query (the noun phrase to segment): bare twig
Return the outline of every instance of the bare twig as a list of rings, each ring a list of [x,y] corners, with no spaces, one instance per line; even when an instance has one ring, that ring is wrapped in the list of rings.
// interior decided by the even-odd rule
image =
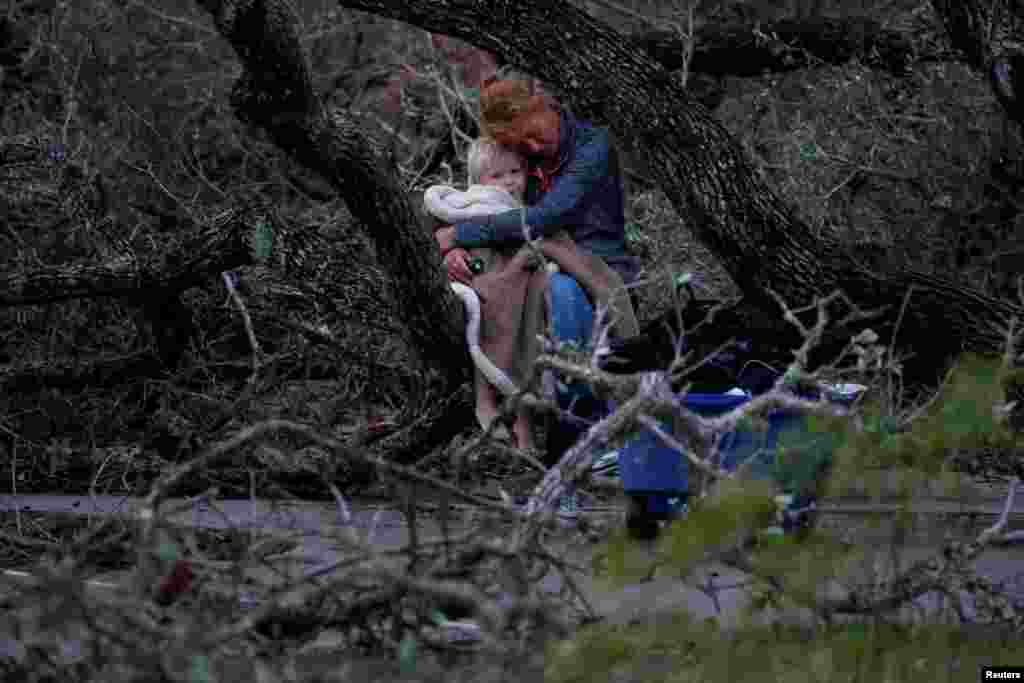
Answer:
[[[982,532],[977,541],[982,547],[999,539],[1004,536],[1004,531],[1008,522],[1009,515],[1013,508],[1014,500],[1021,480],[1015,477],[1010,482],[1003,509],[996,523]]]
[[[222,276],[230,297],[238,310],[243,322],[252,353],[252,372],[248,381],[249,385],[255,385],[262,362],[263,353],[256,337],[252,321],[244,302],[236,290],[233,273],[224,272]]]

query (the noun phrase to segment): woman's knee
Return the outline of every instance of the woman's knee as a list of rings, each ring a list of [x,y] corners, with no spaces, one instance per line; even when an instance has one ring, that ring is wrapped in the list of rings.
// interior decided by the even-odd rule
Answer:
[[[584,290],[574,278],[564,273],[555,273],[550,276],[550,290],[552,305],[552,318],[555,334],[559,341],[575,341],[583,345],[589,337],[593,323],[594,309]]]

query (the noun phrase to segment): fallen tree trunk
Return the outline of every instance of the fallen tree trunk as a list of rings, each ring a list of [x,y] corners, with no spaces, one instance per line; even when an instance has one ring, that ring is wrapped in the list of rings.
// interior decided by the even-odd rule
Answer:
[[[261,214],[248,210],[237,210],[224,215],[218,220],[192,233],[178,245],[163,252],[155,252],[140,259],[133,255],[126,255],[101,264],[78,264],[40,268],[28,271],[0,274],[0,307],[52,303],[76,298],[105,296],[132,298],[144,298],[147,292],[158,291],[179,292],[207,281],[221,272],[253,263],[255,259],[249,242],[253,224]],[[302,251],[295,251],[295,258],[304,258]]]
[[[157,378],[163,374],[164,368],[159,357],[152,352],[144,351],[135,353],[105,356],[90,360],[72,359],[62,359],[58,361],[34,362],[0,367],[0,393],[8,395],[38,391],[44,388],[67,387],[80,389],[86,387],[106,387],[118,385],[135,379],[148,377]]]
[[[0,366],[0,394],[23,394],[58,387],[78,390],[115,387],[133,381],[146,378],[159,379],[166,373],[166,366],[159,355],[149,351],[140,351],[135,353],[99,356],[94,358],[64,358],[53,361],[40,361]],[[344,379],[350,374],[349,363],[358,363],[367,367],[377,386],[400,387],[408,388],[414,385],[412,372],[400,367],[388,366],[353,352],[344,353],[337,349],[340,358],[337,366],[307,368],[305,359],[298,357],[274,361],[279,374],[300,376],[310,380]],[[235,363],[218,363],[214,370],[205,370],[212,375],[243,380],[252,374],[251,361],[240,360]]]
[[[181,299],[181,292],[210,280],[225,271],[258,262],[253,246],[254,226],[267,216],[262,207],[248,207],[227,212],[203,227],[187,222],[182,227],[185,237],[161,250],[139,257],[134,254],[122,256],[105,262],[51,266],[0,275],[0,307],[53,303],[76,298],[112,297],[125,299],[141,308],[143,316],[149,323],[160,360],[165,369],[176,368],[195,332],[191,312]],[[277,226],[274,236],[277,260],[289,269],[303,268],[323,254],[323,246],[318,237],[290,231],[284,226]]]

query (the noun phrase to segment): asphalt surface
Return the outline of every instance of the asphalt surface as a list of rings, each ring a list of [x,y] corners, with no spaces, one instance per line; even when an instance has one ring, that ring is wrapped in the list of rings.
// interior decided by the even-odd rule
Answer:
[[[338,506],[325,503],[224,500],[189,505],[169,517],[173,524],[196,527],[249,529],[286,536],[297,544],[294,554],[296,571],[307,574],[329,566],[346,556],[345,546],[334,539],[342,529],[349,528],[378,549],[398,549],[408,542],[408,530],[400,513],[395,509],[352,506],[347,522]],[[715,598],[691,585],[711,581],[720,586],[739,583],[744,577],[726,566],[706,564],[684,584],[678,577],[656,576],[653,580],[614,587],[584,577],[580,584],[594,610],[611,622],[624,622],[685,609],[698,618],[716,617],[725,628],[738,622],[747,598],[741,589],[720,590]],[[54,496],[0,496],[0,512],[44,512],[91,516],[114,514],[137,515],[141,508],[139,500],[104,496]],[[1017,598],[1024,600],[1024,546],[990,549],[974,564],[980,573],[997,582],[1007,580]],[[867,503],[844,502],[821,506],[825,515],[852,515],[889,511]],[[904,549],[899,559],[902,566],[934,554],[934,546],[912,546]],[[987,526],[1003,507],[997,500],[976,505],[974,512]],[[934,593],[919,598],[914,608],[931,613],[944,610],[944,600]],[[939,514],[963,513],[963,505],[950,501],[930,501],[922,507]],[[441,536],[437,523],[424,515],[421,537]],[[0,655],[10,655],[20,647],[15,640],[0,637]],[[561,586],[560,578],[553,573],[544,578],[542,588],[553,591]],[[876,568],[888,560],[886,549],[879,543],[877,557],[871,560]],[[1013,512],[1015,527],[1024,521],[1024,504],[1018,503]],[[584,516],[614,514],[608,509],[583,511]],[[5,580],[15,582],[25,575],[8,571]],[[167,501],[167,509],[178,508],[184,501]],[[794,613],[795,620],[805,621],[810,615]],[[915,609],[908,608],[902,614],[909,618]]]

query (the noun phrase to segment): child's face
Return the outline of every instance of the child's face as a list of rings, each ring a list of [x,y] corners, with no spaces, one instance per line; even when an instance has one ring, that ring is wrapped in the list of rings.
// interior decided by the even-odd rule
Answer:
[[[518,199],[522,199],[525,191],[526,183],[526,170],[524,161],[519,155],[508,153],[502,153],[495,156],[486,168],[481,171],[480,184],[501,187]]]

